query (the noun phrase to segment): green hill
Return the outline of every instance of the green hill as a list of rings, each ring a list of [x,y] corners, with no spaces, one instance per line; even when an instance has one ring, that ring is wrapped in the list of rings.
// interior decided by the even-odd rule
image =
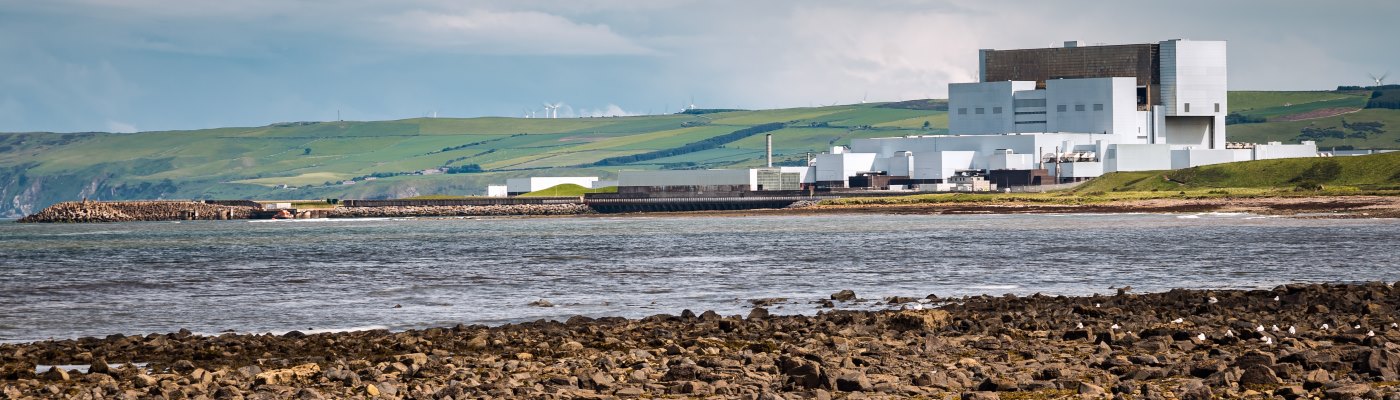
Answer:
[[[785,127],[774,132],[775,161],[793,163],[854,138],[946,133],[946,111],[924,107],[891,108],[868,104],[758,111],[718,110],[671,115],[601,118],[537,119],[505,118],[427,119],[363,122],[298,122],[257,127],[134,133],[0,133],[0,216],[28,214],[55,202],[87,198],[95,200],[245,198],[380,198],[428,195],[480,195],[488,184],[502,184],[506,178],[543,174],[612,177],[620,169],[703,168],[745,167],[762,165],[764,129],[749,128],[775,123]],[[623,159],[648,152],[667,155],[600,167],[591,166],[605,159]]]
[[[1278,159],[1216,164],[1171,171],[1126,172],[1107,174],[1073,189],[1077,193],[1148,191],[1166,191],[1239,188],[1266,189],[1327,189],[1335,191],[1362,190],[1400,190],[1400,151],[1380,154],[1348,157]]]

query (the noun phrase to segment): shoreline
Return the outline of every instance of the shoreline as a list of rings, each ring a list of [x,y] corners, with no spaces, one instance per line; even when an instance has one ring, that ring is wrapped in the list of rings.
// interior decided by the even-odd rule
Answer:
[[[1239,212],[1263,215],[1298,216],[1306,218],[1400,218],[1400,196],[1355,195],[1343,196],[1172,198],[1083,202],[1068,198],[1065,202],[993,201],[904,202],[878,198],[855,204],[809,204],[796,207],[773,209],[599,213],[582,204],[537,205],[338,207],[319,212],[320,218],[431,218],[454,217],[541,217],[554,218],[587,217],[708,216],[792,216],[838,214],[889,214],[928,215],[1007,214],[1158,213]],[[77,223],[188,220],[190,214],[177,210],[179,202],[70,202],[58,204],[33,215],[15,221],[22,223]],[[194,213],[196,219],[252,219],[242,207],[212,206],[214,212]],[[80,207],[95,207],[104,211],[116,208],[149,208],[151,204],[164,206],[159,215],[131,215],[109,212],[90,212]],[[201,207],[212,207],[193,202]]]
[[[911,299],[890,299],[904,309],[873,311],[826,311],[814,316],[771,314],[757,307],[744,316],[689,312],[636,319],[574,317],[564,322],[542,321],[497,326],[463,325],[396,332],[377,330],[309,334],[293,331],[279,336],[232,334],[201,336],[187,332],[0,344],[0,395],[54,398],[83,392],[116,398],[152,396],[234,398],[389,398],[492,397],[617,398],[652,397],[787,398],[875,397],[1052,398],[1069,396],[1197,399],[1257,396],[1400,399],[1400,286],[1373,282],[1360,284],[1287,284],[1268,290],[1178,290],[1138,294],[1124,287],[1115,295],[930,297],[936,308]],[[35,365],[92,365],[89,372],[52,370],[35,373]],[[856,298],[854,293],[838,292],[831,301],[843,304]],[[146,362],[146,368],[118,366],[127,362]]]

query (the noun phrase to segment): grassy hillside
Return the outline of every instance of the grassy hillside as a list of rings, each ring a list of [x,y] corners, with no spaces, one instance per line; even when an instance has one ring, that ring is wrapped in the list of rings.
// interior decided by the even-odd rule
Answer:
[[[519,195],[526,197],[548,197],[571,196],[580,196],[591,193],[617,193],[617,186],[612,186],[595,189],[591,189],[575,184],[561,184],[552,187]]]
[[[781,123],[789,127],[773,132],[776,159],[793,161],[838,144],[847,144],[851,138],[946,133],[946,110],[891,108],[868,104],[788,109],[606,118],[534,119],[509,118],[431,119],[424,118],[392,121],[282,123],[257,127],[117,134],[103,133],[0,133],[0,215],[27,214],[54,202],[84,198],[105,200],[164,198],[371,198],[481,194],[488,184],[500,184],[507,178],[543,174],[611,177],[620,169],[717,168],[759,165],[763,155],[763,134],[747,136],[714,148],[628,164],[596,168],[586,167],[603,159],[678,148],[762,124]],[[467,173],[419,174],[424,170]]]
[[[1371,108],[1365,108],[1374,91],[1370,90],[1347,90],[1343,91],[1271,92],[1248,91],[1228,93],[1231,112],[1245,119],[1264,122],[1230,124],[1227,128],[1228,140],[1233,141],[1262,143],[1272,141],[1295,143],[1305,140],[1314,140],[1322,149],[1373,149],[1400,149],[1400,110]]]
[[[1076,193],[1142,191],[1171,191],[1199,189],[1246,188],[1271,189],[1328,189],[1341,191],[1350,190],[1400,190],[1400,151],[1366,156],[1323,158],[1304,158],[1265,160],[1209,165],[1173,171],[1128,172],[1108,174],[1075,188]]]

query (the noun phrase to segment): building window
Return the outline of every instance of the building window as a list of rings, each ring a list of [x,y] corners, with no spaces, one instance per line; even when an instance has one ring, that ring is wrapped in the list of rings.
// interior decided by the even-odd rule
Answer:
[[[1184,103],[1184,112],[1189,113],[1190,111],[1190,103]]]
[[[1221,108],[1219,103],[1214,103],[1214,112],[1218,113],[1221,112]]]
[[[958,114],[961,115],[966,115],[967,113],[967,109],[965,108],[959,108],[958,110]]]
[[[993,114],[1001,114],[1003,109],[1001,108],[1003,107],[993,107]]]
[[[1093,110],[1096,111],[1103,111],[1104,109],[1104,105],[1102,104],[1094,104],[1093,106]]]
[[[978,107],[980,108],[975,108],[975,114],[976,114],[980,115],[985,114],[985,108],[982,108]]]
[[[1057,108],[1057,112],[1061,112],[1062,113],[1067,111],[1067,106],[1065,105],[1058,105]]]
[[[1079,105],[1075,105],[1075,111],[1080,112],[1085,111],[1085,106],[1081,104],[1077,104]]]
[[[1044,115],[1047,113],[1043,111],[1035,111],[1033,112],[1015,112],[1015,115]]]

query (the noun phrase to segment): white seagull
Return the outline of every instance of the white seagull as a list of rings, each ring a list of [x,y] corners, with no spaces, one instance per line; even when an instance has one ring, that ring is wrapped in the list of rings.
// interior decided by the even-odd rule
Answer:
[[[1354,326],[1354,329],[1359,329],[1362,327],[1358,324]]]
[[[1084,327],[1085,326],[1081,323],[1077,323],[1076,328],[1077,329],[1083,329]]]
[[[1113,330],[1117,330],[1120,329],[1120,326],[1116,323],[1111,326],[1112,331]]]
[[[1400,324],[1394,323],[1393,324],[1392,322],[1391,327],[1394,328],[1400,327]]]
[[[1265,331],[1265,327],[1263,325],[1259,325],[1255,330],[1257,331],[1255,332],[1263,332]]]
[[[1101,307],[1101,303],[1096,303],[1095,306],[1096,308],[1100,308]]]
[[[1276,296],[1272,299],[1275,301],[1280,301],[1280,297],[1278,296]]]
[[[1296,329],[1294,326],[1290,326],[1288,330],[1288,333],[1291,335],[1295,335],[1296,333]]]
[[[1204,333],[1200,333],[1196,337],[1198,341],[1204,341],[1206,340],[1206,336]]]
[[[1374,337],[1375,335],[1374,331],[1368,331],[1366,335],[1368,337]]]
[[[1234,334],[1232,330],[1227,329],[1227,331],[1225,335],[1227,337],[1234,337]]]
[[[1214,304],[1218,302],[1218,299],[1212,296],[1208,298],[1208,303],[1210,304]]]
[[[1184,319],[1182,318],[1177,318],[1177,319],[1170,321],[1175,324],[1179,324],[1184,322]]]
[[[1273,332],[1279,332],[1280,330],[1280,328],[1276,325],[1272,325],[1271,330]]]
[[[1331,328],[1330,327],[1329,324],[1325,323],[1321,326],[1322,331],[1323,330],[1327,330]]]
[[[1271,337],[1267,336],[1266,335],[1263,339],[1263,342],[1266,344],[1272,345],[1273,344],[1272,339]]]

